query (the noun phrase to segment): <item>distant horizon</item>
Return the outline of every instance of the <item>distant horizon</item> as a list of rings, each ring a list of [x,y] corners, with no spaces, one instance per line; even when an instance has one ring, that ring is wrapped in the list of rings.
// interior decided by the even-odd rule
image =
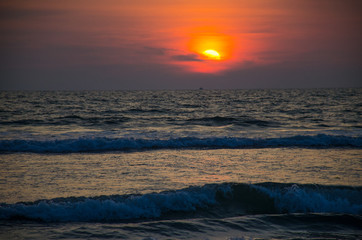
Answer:
[[[17,92],[15,91],[24,92],[59,92],[67,92],[90,91],[110,91],[108,92],[117,91],[204,91],[202,90],[209,91],[222,91],[227,90],[225,91],[231,90],[229,91],[248,90],[315,90],[322,89],[320,90],[332,89],[330,90],[337,89],[362,89],[362,87],[314,87],[316,88],[305,87],[295,88],[292,87],[288,88],[200,88],[191,88],[187,89],[187,88],[183,89],[179,88],[180,89],[0,89],[1,92]]]

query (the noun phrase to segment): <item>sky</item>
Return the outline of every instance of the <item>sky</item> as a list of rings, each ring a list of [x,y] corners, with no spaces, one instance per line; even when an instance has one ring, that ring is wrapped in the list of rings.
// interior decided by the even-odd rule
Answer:
[[[0,90],[116,90],[149,89],[242,89],[265,88],[313,88],[362,87],[362,1],[358,0],[185,0],[64,0],[60,1],[46,0],[14,0],[0,2]]]

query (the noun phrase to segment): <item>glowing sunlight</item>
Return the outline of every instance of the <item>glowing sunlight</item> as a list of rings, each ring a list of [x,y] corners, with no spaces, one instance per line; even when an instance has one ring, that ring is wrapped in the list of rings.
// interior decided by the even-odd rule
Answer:
[[[220,54],[216,51],[212,49],[207,49],[209,50],[206,50],[202,53],[209,59],[216,60],[220,60]]]

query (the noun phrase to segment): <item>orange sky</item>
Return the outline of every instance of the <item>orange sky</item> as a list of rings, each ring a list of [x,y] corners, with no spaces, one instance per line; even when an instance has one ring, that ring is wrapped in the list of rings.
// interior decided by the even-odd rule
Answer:
[[[164,74],[197,74],[222,75],[230,72],[284,63],[307,66],[315,66],[320,64],[324,67],[347,66],[361,67],[361,5],[360,1],[314,0],[258,0],[254,1],[238,0],[196,0],[190,1],[172,0],[141,0],[127,1],[107,0],[103,1],[87,0],[66,0],[58,1],[44,0],[20,1],[16,0],[5,3],[0,3],[2,19],[0,26],[2,37],[0,41],[4,65],[11,77],[11,69],[19,68],[35,70],[40,68],[53,69],[118,65],[124,69],[134,68],[143,71],[142,66],[156,66],[161,72],[166,69]],[[208,49],[216,50],[220,55],[220,60],[211,59],[201,53]]]

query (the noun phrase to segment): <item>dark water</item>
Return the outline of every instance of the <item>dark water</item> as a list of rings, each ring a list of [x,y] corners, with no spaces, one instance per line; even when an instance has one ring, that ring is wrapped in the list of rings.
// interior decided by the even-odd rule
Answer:
[[[1,92],[0,139],[0,152],[92,152],[170,148],[211,148],[290,147],[361,147],[361,114],[362,108],[361,89],[331,89],[317,90],[258,90],[190,91],[146,91],[40,92]]]
[[[362,164],[362,89],[296,89],[292,90],[221,90],[167,91],[7,92],[0,92],[0,238],[7,239],[104,239],[276,239],[359,239],[362,233],[362,186],[361,182]]]

